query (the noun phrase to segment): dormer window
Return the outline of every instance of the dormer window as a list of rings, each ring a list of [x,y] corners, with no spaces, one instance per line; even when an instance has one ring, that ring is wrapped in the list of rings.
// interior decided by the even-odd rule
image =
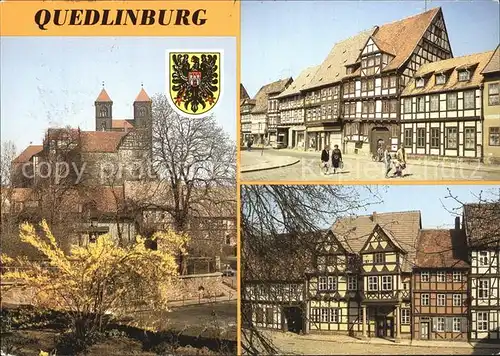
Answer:
[[[458,78],[459,82],[468,81],[470,80],[470,71],[468,70],[458,71]]]
[[[416,85],[417,88],[421,88],[424,87],[425,83],[425,82],[424,78],[417,78]]]
[[[440,74],[436,76],[436,84],[439,85],[445,84],[446,80],[446,75],[442,74]]]

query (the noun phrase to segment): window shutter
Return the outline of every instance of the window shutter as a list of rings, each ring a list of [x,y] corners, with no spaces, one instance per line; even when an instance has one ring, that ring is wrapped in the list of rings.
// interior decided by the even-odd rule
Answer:
[[[446,317],[445,320],[445,331],[447,332],[451,332],[453,329],[453,318],[451,317]]]
[[[461,320],[461,331],[465,333],[467,332],[467,327],[468,319],[466,317],[462,317]]]
[[[438,318],[434,317],[432,319],[432,331],[436,331],[437,327],[437,319]]]

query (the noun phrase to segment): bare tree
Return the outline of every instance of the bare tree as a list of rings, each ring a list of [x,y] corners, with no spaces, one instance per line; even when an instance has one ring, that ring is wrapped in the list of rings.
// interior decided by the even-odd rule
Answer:
[[[241,190],[241,206],[242,256],[241,269],[242,281],[241,294],[242,300],[246,300],[245,281],[257,280],[265,284],[292,276],[299,278],[303,277],[317,242],[311,236],[328,228],[335,219],[355,212],[380,201],[377,188],[367,187],[312,185],[298,186],[276,185],[244,185]],[[246,313],[242,313],[242,345],[245,352],[252,354],[266,353],[270,354],[278,352],[273,342],[253,326]]]
[[[16,148],[15,144],[11,141],[2,141],[1,153],[0,168],[0,172],[1,186],[6,187],[11,186],[12,181],[11,180],[11,164],[16,156]]]
[[[161,188],[158,188],[166,199],[156,203],[156,207],[170,215],[173,228],[181,233],[189,228],[189,221],[192,216],[201,216],[201,211],[210,211],[203,208],[209,205],[216,210],[223,204],[231,203],[236,205],[236,145],[218,124],[213,116],[201,118],[186,118],[179,115],[172,109],[165,95],[160,94],[153,97],[152,157],[154,169],[160,180]],[[222,190],[230,190],[233,194],[216,194]],[[185,262],[181,261],[182,269],[185,270]]]

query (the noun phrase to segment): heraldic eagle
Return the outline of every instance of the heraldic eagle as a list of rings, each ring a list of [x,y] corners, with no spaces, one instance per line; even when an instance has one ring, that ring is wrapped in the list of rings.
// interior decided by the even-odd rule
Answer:
[[[215,101],[215,94],[219,89],[219,80],[217,72],[218,66],[217,64],[218,54],[203,54],[199,55],[177,54],[173,54],[172,75],[172,91],[178,94],[174,98],[176,106],[184,105],[184,109],[189,110],[189,104],[192,112],[196,113],[200,106],[204,109],[208,104],[213,105]]]

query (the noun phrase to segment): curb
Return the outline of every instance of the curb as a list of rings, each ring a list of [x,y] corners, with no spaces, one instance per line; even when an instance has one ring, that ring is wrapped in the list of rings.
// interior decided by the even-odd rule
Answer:
[[[263,171],[281,168],[291,166],[296,164],[300,162],[302,160],[298,159],[296,160],[295,160],[291,163],[284,164],[278,165],[268,166],[270,167],[258,168],[242,169],[241,168],[240,173],[247,173],[254,172]]]

